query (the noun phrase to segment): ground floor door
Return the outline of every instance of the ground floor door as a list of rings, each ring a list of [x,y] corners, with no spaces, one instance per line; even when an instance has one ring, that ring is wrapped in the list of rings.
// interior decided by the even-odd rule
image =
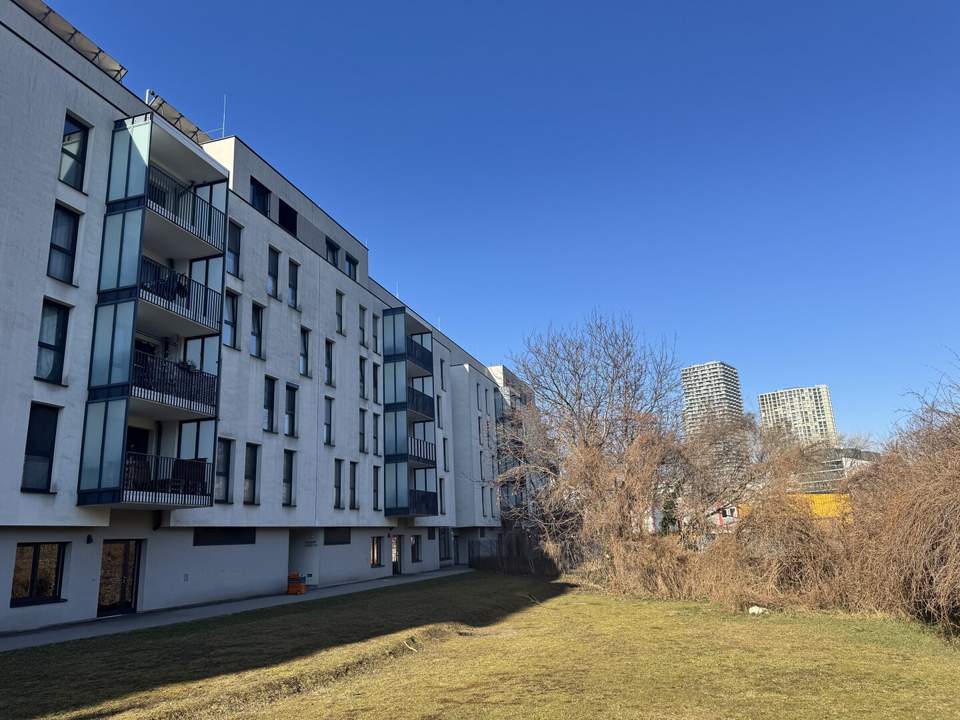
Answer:
[[[141,540],[104,540],[102,551],[98,607],[98,617],[135,612],[140,558]]]
[[[402,536],[398,535],[393,535],[391,538],[391,548],[392,570],[392,575],[400,575],[402,570]]]
[[[460,548],[459,535],[453,533],[453,556],[455,565],[460,565]]]

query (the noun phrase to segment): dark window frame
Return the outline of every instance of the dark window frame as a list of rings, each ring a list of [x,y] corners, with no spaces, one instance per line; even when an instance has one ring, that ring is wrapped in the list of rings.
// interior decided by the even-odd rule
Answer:
[[[294,470],[296,452],[289,449],[283,449],[283,466],[281,482],[282,484],[282,496],[281,498],[283,507],[290,507],[294,506],[294,498],[293,489],[295,468]]]
[[[28,594],[20,598],[13,598],[13,585],[16,581],[16,568],[12,579],[10,606],[11,608],[43,604],[67,601],[62,597],[62,582],[64,570],[67,542],[26,542],[16,544],[17,551],[22,547],[32,547],[31,572],[28,588]],[[37,588],[41,546],[57,546],[57,564],[54,582],[54,592],[49,596],[37,596]]]
[[[228,342],[226,333],[223,333],[223,345],[232,349],[240,350],[239,337],[239,295],[229,290],[225,290],[224,298],[223,326],[231,328],[232,332],[232,342]],[[227,320],[227,313],[226,309],[229,305],[232,309],[233,321]]]
[[[264,412],[262,419],[262,430],[266,432],[276,433],[276,389],[277,379],[265,374],[264,379],[263,410]],[[268,394],[268,388],[270,388],[270,392]]]
[[[272,192],[269,188],[252,176],[250,176],[250,205],[256,210],[266,217],[270,218],[270,203]]]
[[[224,268],[226,272],[242,280],[241,248],[242,246],[242,235],[243,227],[232,220],[228,220],[228,227],[227,246],[224,261]],[[233,269],[231,269],[231,257],[233,260]]]
[[[42,334],[38,335],[38,350],[35,379],[54,384],[62,384],[66,345],[66,341],[69,323],[70,307],[45,297],[42,303],[40,333],[43,329],[43,320],[45,312],[48,307],[53,308],[57,315],[57,322],[55,330],[56,337],[53,344],[43,341]],[[40,358],[42,349],[53,353],[55,360],[51,373],[45,377],[40,374]]]
[[[268,247],[268,264],[267,283],[266,290],[269,297],[279,300],[281,296],[279,290],[279,269],[281,252],[274,247]],[[271,287],[271,280],[272,282],[272,290]]]
[[[325,527],[323,545],[349,545],[352,541],[351,527]]]
[[[214,481],[214,502],[224,504],[230,502],[230,491],[232,464],[232,459],[234,440],[232,439],[218,437],[215,452],[216,463]],[[222,486],[223,490],[222,497],[218,496],[217,489],[217,478],[223,478]],[[225,462],[221,463],[221,457],[220,446],[224,446],[226,449],[223,455]]]
[[[298,237],[298,212],[281,198],[278,198],[278,220],[277,224],[294,237]]]
[[[21,478],[21,492],[52,494],[51,487],[53,466],[56,455],[56,436],[59,423],[59,414],[61,407],[37,402],[31,402],[24,452],[24,463]],[[47,428],[38,428],[34,431],[39,434],[39,440],[45,440],[49,439],[48,456],[29,452],[38,449],[37,438],[31,443],[31,430],[34,426],[34,410],[53,411],[53,430],[49,433]],[[43,487],[25,484],[28,457],[43,457],[47,459],[48,463],[45,482]]]
[[[245,447],[244,466],[243,504],[248,505],[257,505],[257,489],[259,477],[259,465],[261,446],[254,443],[246,443]],[[252,469],[251,466],[251,450],[253,451],[252,460]]]
[[[88,149],[90,126],[68,111],[65,115],[61,146],[60,161],[60,167],[58,171],[58,180],[82,193],[85,178],[86,160]],[[79,177],[76,183],[72,182],[64,177],[64,155],[76,162],[75,167],[79,167]],[[80,132],[80,151],[76,154],[66,148],[68,135],[72,134]],[[76,128],[68,133],[70,123]]]
[[[82,214],[60,203],[56,203],[55,206],[53,222],[51,228],[51,234],[47,268],[47,276],[65,283],[72,285],[75,272],[76,255],[79,236],[79,227]],[[57,217],[70,217],[71,227],[71,245],[69,249],[54,243],[54,232],[57,226]],[[69,259],[69,277],[61,277],[53,273],[52,264],[52,259],[55,253],[61,254]]]

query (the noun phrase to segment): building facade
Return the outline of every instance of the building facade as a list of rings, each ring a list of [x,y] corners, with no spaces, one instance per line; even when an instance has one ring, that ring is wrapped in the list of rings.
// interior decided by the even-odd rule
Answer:
[[[787,432],[802,442],[823,443],[834,447],[837,443],[837,432],[829,388],[825,384],[809,387],[796,387],[760,394],[759,403],[762,427],[770,429],[778,428]]]
[[[282,592],[289,572],[301,573],[314,586],[428,571],[469,560],[468,542],[500,532],[495,411],[499,389],[493,373],[368,275],[368,249],[238,137],[211,140],[159,95],[140,99],[122,84],[124,69],[37,0],[0,1],[0,160],[6,168],[0,200],[0,291],[7,309],[2,329],[11,349],[0,369],[8,407],[0,448],[10,460],[0,482],[0,587],[11,589],[10,603],[0,603],[0,633],[109,615]]]
[[[727,363],[716,361],[712,361],[683,368],[681,374],[684,403],[683,416],[686,433],[693,433],[702,428],[710,422],[734,420],[743,416],[743,403],[739,377],[736,369]]]

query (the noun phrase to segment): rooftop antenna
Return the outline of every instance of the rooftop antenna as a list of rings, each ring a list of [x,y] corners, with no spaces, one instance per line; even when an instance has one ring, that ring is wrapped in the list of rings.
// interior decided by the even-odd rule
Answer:
[[[226,122],[226,108],[227,98],[226,94],[223,95],[222,118],[222,122],[220,128],[215,128],[210,131],[211,133],[216,132],[220,132],[220,139],[225,138]]]

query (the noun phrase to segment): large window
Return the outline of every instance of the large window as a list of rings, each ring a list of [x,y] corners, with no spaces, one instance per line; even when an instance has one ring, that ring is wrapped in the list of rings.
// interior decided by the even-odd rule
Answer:
[[[193,546],[208,546],[256,544],[256,527],[195,527],[193,541]]]
[[[66,543],[22,543],[17,545],[10,603],[11,607],[47,602],[55,602],[61,600],[61,587]]]
[[[296,237],[297,233],[298,216],[296,210],[281,199],[278,200],[279,207],[278,212],[278,224],[286,230],[292,235]]]
[[[251,176],[250,181],[250,202],[253,207],[262,214],[269,217],[270,198],[271,194],[270,190],[256,179]]]
[[[279,268],[280,252],[270,247],[268,253],[268,275],[266,287],[267,294],[274,298],[279,299]]]
[[[371,543],[370,564],[372,568],[382,567],[382,550],[383,536],[375,536],[371,538]]]
[[[374,466],[372,479],[373,485],[373,510],[381,510],[380,501],[380,466]]]
[[[228,290],[224,296],[223,324],[222,335],[222,341],[224,345],[235,349],[239,349],[238,338],[238,296]]]
[[[327,385],[334,386],[334,342],[330,340],[326,340],[325,343],[324,363],[325,375],[325,382]]]
[[[72,283],[74,270],[74,264],[80,215],[62,206],[56,205],[54,213],[47,273],[49,276],[67,283]]]
[[[256,504],[257,500],[257,488],[259,449],[258,445],[247,443],[245,450],[244,477],[244,504]]]
[[[309,352],[310,340],[310,331],[306,328],[301,327],[300,334],[299,373],[304,376],[309,376],[310,372]]]
[[[421,562],[422,556],[421,539],[420,535],[410,535],[411,561],[415,563]]]
[[[59,175],[59,179],[65,183],[77,189],[82,190],[88,134],[88,128],[67,114],[65,118],[62,142]]]
[[[342,468],[343,462],[340,458],[335,460],[334,485],[334,509],[343,509],[342,500]]]
[[[291,450],[284,450],[282,485],[282,503],[285,507],[293,505],[293,486],[294,468],[295,452]]]
[[[324,545],[347,545],[351,543],[351,529],[348,527],[328,527],[324,529]]]
[[[221,438],[217,440],[216,457],[216,469],[214,485],[214,501],[224,503],[229,501],[230,481],[233,441]]]
[[[62,377],[69,308],[48,300],[43,301],[38,346],[38,353],[36,367],[36,377],[42,380],[55,383],[61,383]]]
[[[241,236],[242,228],[231,220],[228,227],[228,237],[226,253],[226,271],[236,277],[240,277],[241,269],[240,257],[241,249]]]
[[[51,406],[33,403],[31,407],[28,425],[21,488],[26,491],[46,492],[50,490],[53,459],[59,409]]]
[[[344,328],[343,305],[344,297],[343,293],[337,291],[335,302],[337,326],[337,332],[344,335]]]
[[[350,462],[349,471],[349,491],[350,509],[359,509],[359,506],[357,492],[357,467],[358,463],[354,462]]]
[[[284,430],[285,435],[293,437],[297,434],[296,414],[297,392],[297,387],[292,385],[287,385],[285,395]]]
[[[263,337],[263,307],[253,302],[252,309],[250,335],[250,355],[262,359],[264,358]]]
[[[297,308],[299,304],[298,299],[298,287],[299,265],[291,259],[288,265],[288,293],[287,302],[290,307]]]
[[[325,397],[324,400],[324,443],[327,445],[333,445],[333,398]]]
[[[366,320],[367,310],[362,304],[359,308],[359,318],[358,327],[360,338],[360,346],[367,347],[366,330]]]
[[[266,375],[264,381],[263,416],[262,429],[269,432],[275,432],[275,392],[276,380]]]

